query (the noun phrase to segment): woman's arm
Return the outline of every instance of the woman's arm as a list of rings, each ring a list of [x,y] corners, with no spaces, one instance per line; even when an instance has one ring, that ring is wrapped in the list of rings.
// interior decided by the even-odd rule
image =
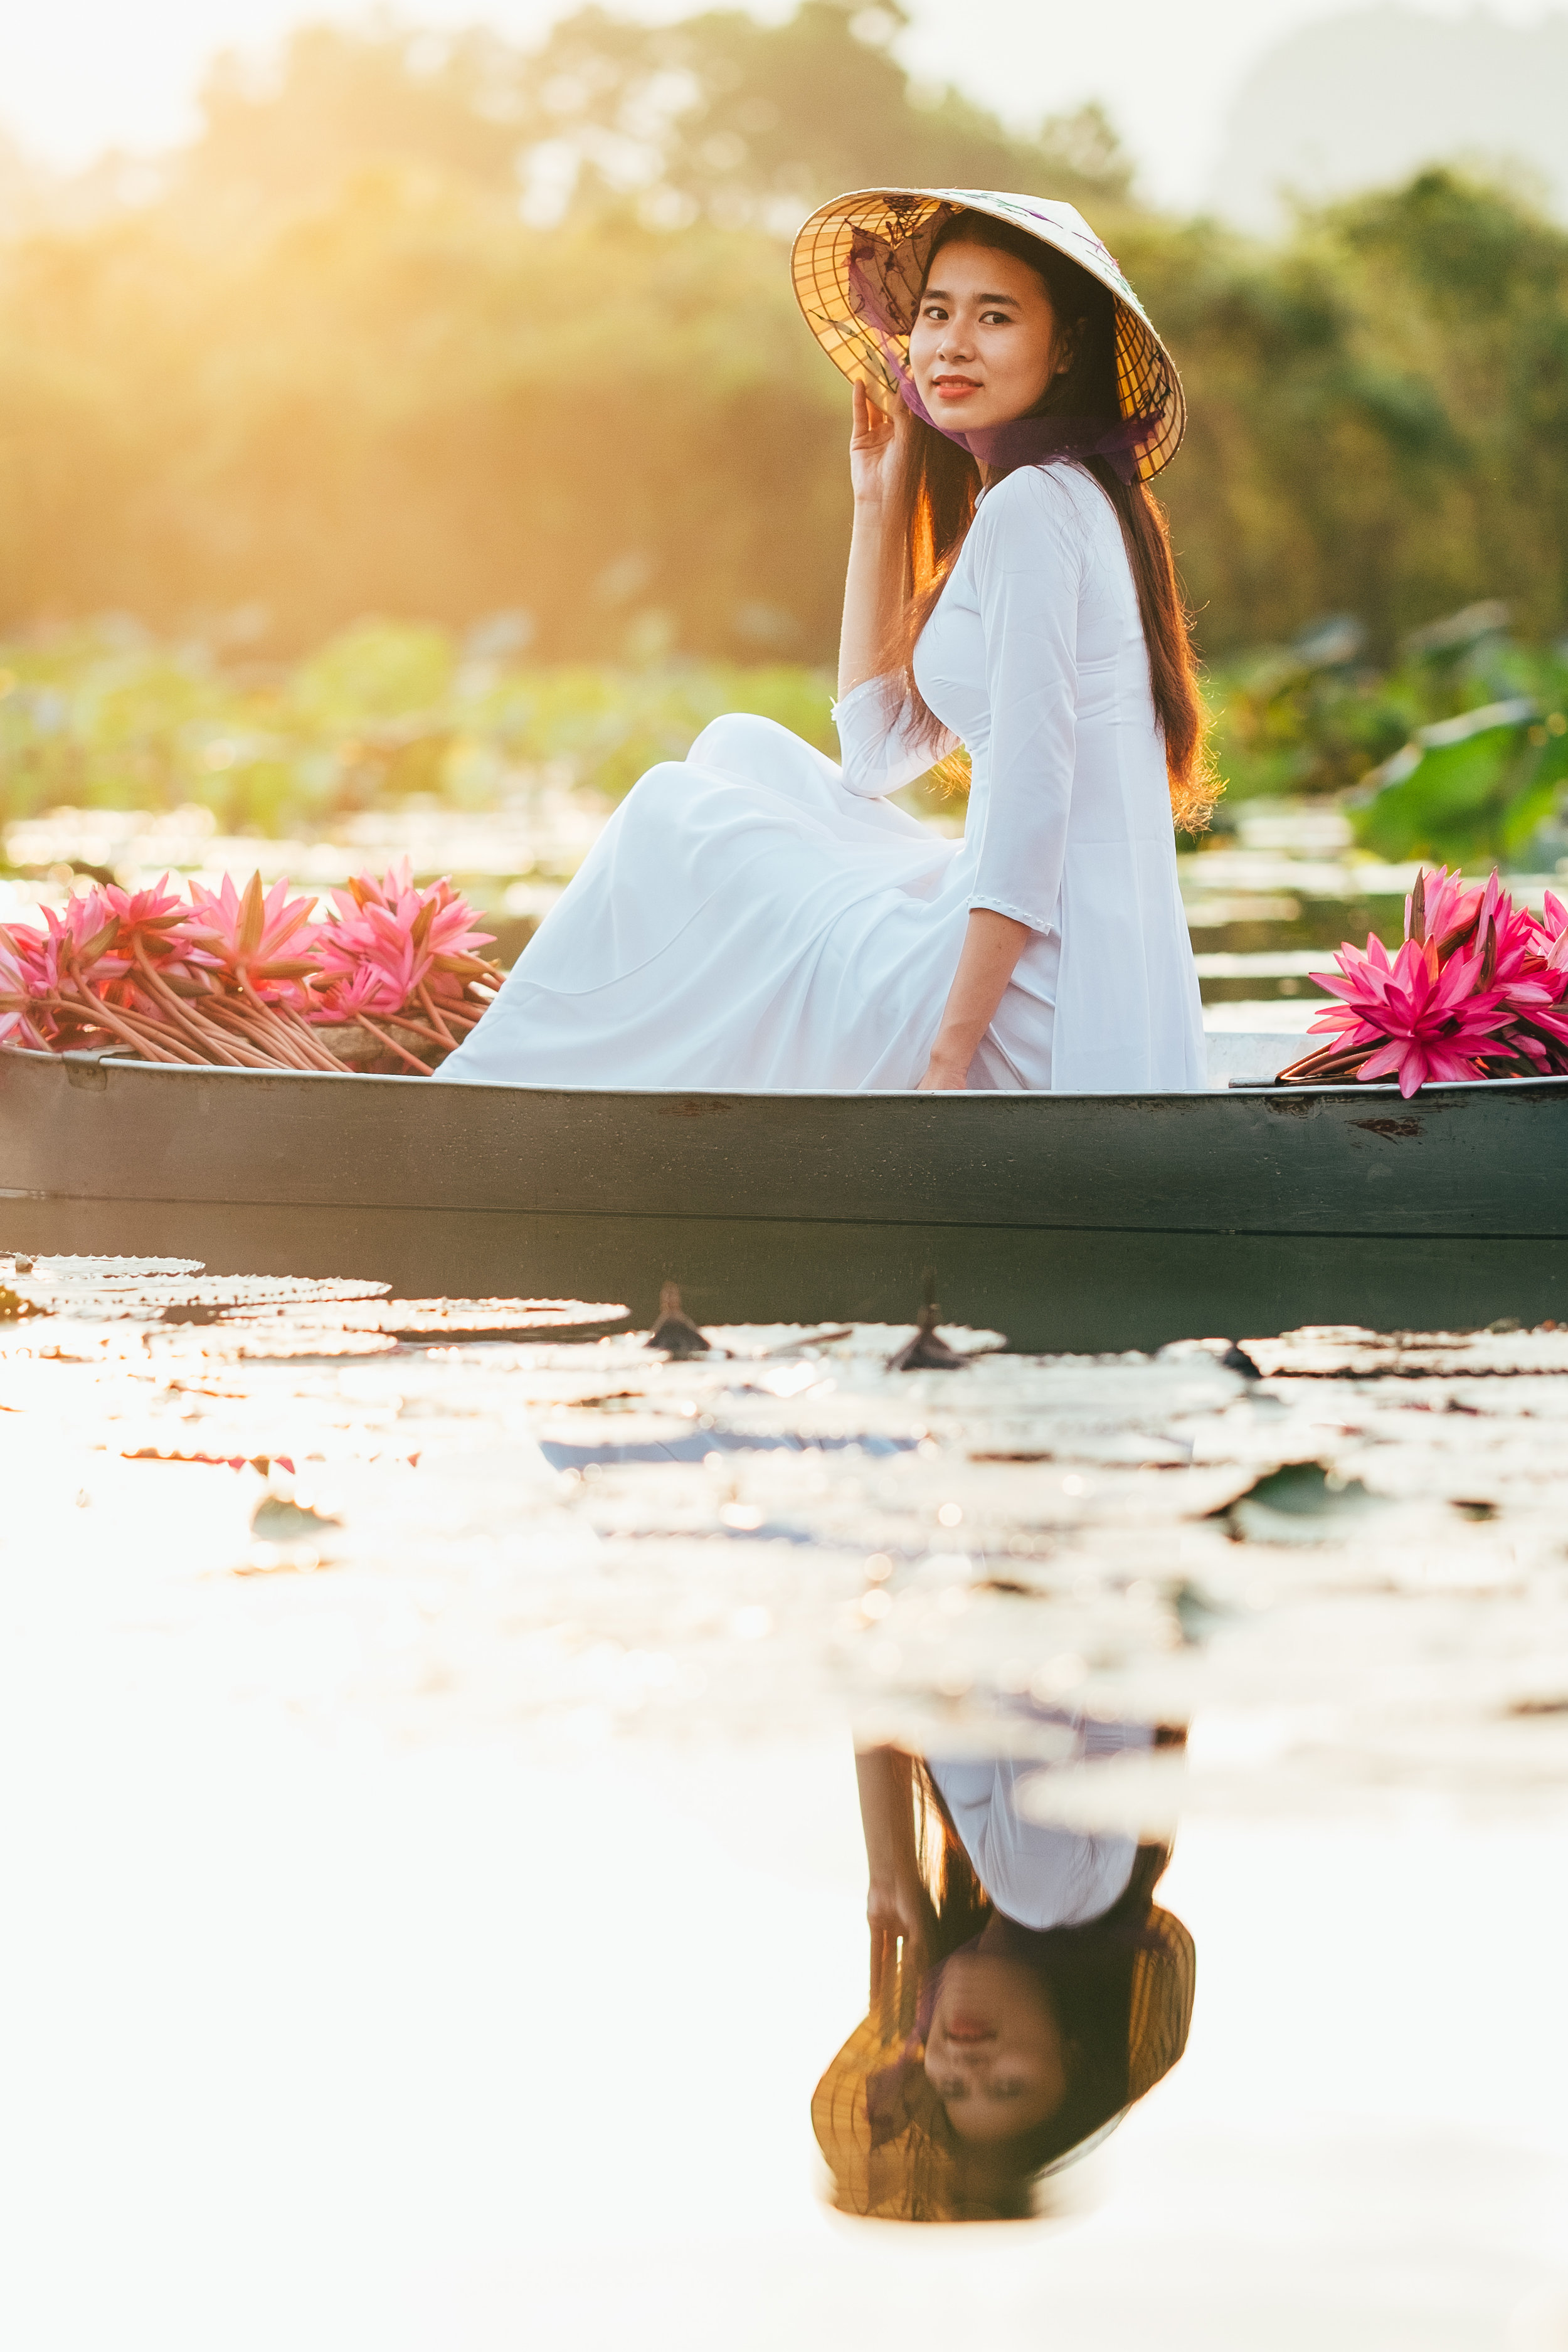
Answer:
[[[904,410],[896,420],[883,414],[858,382],[852,385],[853,415],[849,457],[855,514],[847,574],[837,689],[840,698],[879,673],[881,655],[905,587],[905,552],[887,521],[893,509],[899,471],[904,460]]]
[[[856,1766],[868,1873],[868,1917],[872,1937],[873,1999],[881,1964],[892,1944],[901,1938],[911,1952],[924,1949],[932,1916],[931,1902],[921,1879],[915,1848],[911,1759],[906,1753],[888,1746],[857,1752]]]
[[[964,943],[929,1063],[917,1090],[964,1090],[969,1065],[997,1009],[1029,935],[1031,927],[987,908],[971,909]]]
[[[994,491],[975,521],[974,552],[992,725],[988,811],[981,841],[965,940],[921,1090],[959,1089],[1031,932],[1047,932],[1057,919],[1076,757],[1077,624],[1084,551],[1068,484],[1051,468],[1024,468]]]
[[[922,730],[911,730],[907,698],[901,709],[881,677],[894,624],[909,591],[907,551],[895,526],[900,470],[908,457],[909,415],[900,404],[896,418],[886,417],[858,382],[854,386],[850,466],[855,507],[846,589],[834,719],[840,742],[842,784],[858,798],[880,799],[913,782],[957,742],[947,734],[933,741]]]

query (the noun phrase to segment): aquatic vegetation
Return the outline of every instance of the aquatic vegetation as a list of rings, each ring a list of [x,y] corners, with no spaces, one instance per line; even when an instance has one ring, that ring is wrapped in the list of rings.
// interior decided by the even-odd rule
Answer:
[[[39,988],[32,959],[17,947],[7,933],[0,932],[0,1042],[46,1051],[48,1044],[37,1016],[47,1018],[45,1006],[49,992]]]
[[[1549,891],[1542,919],[1514,904],[1494,871],[1484,887],[1465,891],[1457,870],[1419,874],[1405,906],[1405,938],[1392,957],[1374,935],[1362,950],[1346,941],[1336,953],[1339,973],[1313,973],[1316,983],[1342,1001],[1315,1018],[1310,1032],[1334,1040],[1279,1073],[1281,1083],[1309,1084],[1396,1077],[1405,1097],[1430,1081],[1468,1081],[1488,1076],[1568,1075],[1568,909]]]
[[[1509,604],[1489,597],[1408,634],[1390,664],[1372,658],[1365,625],[1351,614],[1335,615],[1311,625],[1288,646],[1265,646],[1227,658],[1209,674],[1205,689],[1215,716],[1216,753],[1231,805],[1257,797],[1311,795],[1343,806],[1361,847],[1392,863],[1413,858],[1550,867],[1568,846],[1560,815],[1568,786],[1568,644],[1530,644],[1513,633]]]
[[[492,618],[465,634],[389,620],[365,621],[327,637],[295,661],[260,666],[223,640],[168,642],[136,625],[100,621],[12,635],[0,642],[0,817],[12,825],[64,804],[89,810],[205,810],[219,831],[301,839],[331,836],[366,810],[437,806],[471,813],[526,803],[542,789],[584,791],[614,801],[658,761],[682,757],[705,724],[731,709],[772,718],[831,752],[830,677],[812,664],[659,657],[551,663],[525,659]]]
[[[411,824],[473,829],[489,815],[517,862],[483,867],[456,847],[415,848],[416,868],[566,878],[605,809],[658,761],[685,757],[703,726],[728,710],[764,715],[834,756],[828,674],[805,662],[726,662],[665,652],[638,661],[541,662],[490,619],[466,634],[385,620],[357,623],[290,664],[256,665],[220,642],[172,644],[104,621],[0,641],[0,807],[13,867],[40,881],[59,863],[106,885],[140,858],[144,881],[163,864],[197,867],[213,836],[248,833],[308,847],[331,840],[402,849]],[[1408,638],[1389,667],[1371,658],[1366,627],[1345,614],[1312,625],[1291,643],[1226,656],[1205,674],[1226,798],[1219,832],[1235,829],[1247,803],[1304,799],[1343,808],[1360,845],[1380,858],[1551,866],[1568,851],[1568,651],[1510,635],[1507,608],[1494,599],[1433,623]],[[914,788],[920,814],[957,818],[964,784]],[[132,855],[121,813],[135,810],[158,830]],[[363,830],[379,814],[391,822],[380,836]]]
[[[484,1009],[466,995],[471,984],[492,985],[496,971],[474,952],[491,938],[473,927],[472,908],[445,877],[424,889],[415,887],[406,857],[377,882],[368,875],[355,877],[345,890],[333,890],[334,908],[317,938],[321,979],[312,1020],[367,1022],[368,1016],[398,1019],[440,1052],[453,1050]]]
[[[91,886],[58,911],[44,909],[42,930],[20,923],[0,931],[0,1041],[48,1052],[106,1048],[163,1063],[340,1072],[369,1068],[427,1075],[479,1019],[502,975],[478,952],[491,936],[476,929],[470,905],[446,878],[416,889],[405,863],[382,877],[358,876],[323,923],[316,920],[313,897],[291,898],[286,878],[266,890],[258,873],[240,889],[227,874],[215,891],[193,880],[184,901],[160,884],[133,894],[113,886]]]

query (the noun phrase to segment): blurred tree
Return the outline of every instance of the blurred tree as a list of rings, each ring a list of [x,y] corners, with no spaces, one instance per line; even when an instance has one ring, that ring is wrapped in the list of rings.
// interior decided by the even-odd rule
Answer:
[[[297,33],[268,75],[226,65],[208,86],[205,134],[171,169],[167,199],[85,226],[0,241],[0,624],[122,609],[166,630],[264,605],[270,615],[253,651],[289,656],[373,611],[460,627],[498,610],[531,615],[535,660],[826,659],[835,640],[847,530],[844,386],[799,323],[778,231],[833,188],[875,182],[1019,185],[1077,197],[1118,249],[1183,367],[1193,418],[1187,447],[1162,483],[1209,656],[1290,641],[1323,612],[1360,616],[1373,667],[1432,614],[1503,595],[1527,640],[1559,628],[1568,596],[1568,236],[1510,194],[1444,171],[1302,221],[1278,250],[1138,209],[1104,121],[1083,114],[1023,140],[957,96],[912,88],[891,50],[900,12],[807,0],[779,25],[721,11],[653,28],[586,10],[557,26],[532,57],[485,34],[432,37],[383,24]],[[1313,720],[1313,779],[1350,776],[1385,757],[1394,718],[1335,691],[1335,750]],[[1253,737],[1283,776],[1300,769],[1298,719],[1265,695]],[[1293,686],[1290,712],[1323,698]]]
[[[363,165],[398,161],[502,193],[521,187],[535,223],[587,217],[633,200],[645,225],[670,229],[706,215],[726,227],[754,221],[788,230],[827,194],[870,179],[963,185],[1052,186],[1065,195],[1123,201],[1131,174],[1104,113],[1093,107],[1046,122],[1037,139],[1017,137],[953,89],[912,85],[888,46],[910,20],[900,0],[858,8],[849,0],[803,0],[791,18],[765,25],[739,11],[714,11],[659,27],[625,21],[592,5],[556,25],[535,53],[481,29],[444,35],[374,19],[368,26],[306,26],[294,31],[275,60],[221,58],[203,89],[204,134],[183,160],[173,184],[192,216],[208,226],[317,202]]]
[[[0,613],[23,617],[127,608],[163,626],[258,602],[270,609],[273,649],[296,650],[367,609],[465,623],[503,606],[531,613],[540,657],[698,652],[810,655],[831,635],[843,510],[844,387],[802,330],[776,245],[706,227],[673,237],[617,222],[539,235],[500,202],[457,184],[385,171],[361,174],[328,205],[233,247],[189,247],[165,216],[140,217],[88,238],[37,238],[0,252]]]
[[[1296,240],[1279,252],[1250,247],[1212,227],[1132,220],[1122,232],[1121,257],[1178,355],[1192,409],[1192,430],[1179,463],[1163,481],[1210,652],[1290,635],[1316,613],[1349,609],[1370,624],[1375,650],[1386,659],[1402,635],[1436,613],[1488,595],[1506,595],[1528,635],[1559,628],[1568,602],[1568,236],[1504,192],[1447,171],[1429,171],[1401,190],[1373,194],[1301,221]]]
[[[278,57],[259,61],[229,52],[218,58],[201,91],[204,133],[179,160],[171,176],[171,189],[189,221],[230,233],[237,218],[277,216],[332,196],[345,178],[368,166],[395,163],[457,178],[504,194],[515,187],[523,58],[500,37],[476,29],[446,36],[374,21],[365,29],[310,24],[294,29]]]
[[[683,226],[705,215],[727,227],[752,222],[789,231],[818,203],[845,187],[887,184],[1046,188],[1068,199],[1122,205],[1132,175],[1107,118],[1098,107],[1047,121],[1036,138],[1017,137],[954,89],[913,85],[889,46],[911,19],[900,0],[867,7],[847,0],[804,0],[783,24],[763,24],[740,11],[715,11],[660,27],[627,23],[590,5],[554,26],[524,85],[522,164],[533,215],[544,219],[635,195],[642,219],[659,227]]]

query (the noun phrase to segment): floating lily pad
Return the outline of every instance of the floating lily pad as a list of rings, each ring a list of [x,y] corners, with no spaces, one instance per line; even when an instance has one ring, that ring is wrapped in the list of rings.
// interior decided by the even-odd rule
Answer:
[[[384,1304],[350,1304],[329,1318],[345,1329],[383,1332],[400,1339],[477,1338],[598,1326],[629,1320],[629,1309],[625,1304],[544,1298],[429,1299],[389,1300]]]
[[[1284,1465],[1257,1480],[1251,1487],[1214,1517],[1227,1520],[1232,1535],[1249,1540],[1276,1543],[1312,1543],[1340,1539],[1383,1502],[1358,1479],[1346,1479],[1320,1461]]]
[[[175,1257],[132,1257],[89,1255],[81,1255],[37,1256],[17,1253],[12,1260],[16,1270],[52,1287],[69,1286],[105,1288],[162,1277],[202,1274],[203,1261]]]
[[[194,1310],[210,1309],[319,1307],[342,1301],[384,1297],[391,1286],[385,1283],[340,1278],[213,1276],[184,1270],[167,1274],[146,1271],[145,1261],[133,1271],[102,1273],[113,1261],[76,1261],[62,1276],[58,1261],[42,1261],[22,1292],[42,1310],[88,1319],[162,1318],[177,1312],[186,1320],[202,1319]]]
[[[277,1496],[268,1496],[258,1507],[252,1517],[251,1533],[269,1543],[296,1543],[342,1527],[342,1520]]]

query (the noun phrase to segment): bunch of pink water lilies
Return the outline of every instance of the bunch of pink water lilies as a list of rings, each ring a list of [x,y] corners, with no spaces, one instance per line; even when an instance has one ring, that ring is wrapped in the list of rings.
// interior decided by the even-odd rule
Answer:
[[[325,1071],[396,1071],[428,1076],[479,1019],[504,975],[477,952],[493,936],[475,929],[473,910],[447,879],[416,888],[406,860],[379,879],[362,874],[332,895],[325,920],[317,920],[314,898],[290,896],[287,879],[266,890],[258,874],[240,890],[226,875],[216,892],[193,881],[184,898],[169,890],[169,878],[138,892],[95,885],[33,925],[0,929],[0,1042],[56,1052],[103,1045],[153,1062]]]
[[[1514,904],[1494,871],[1486,884],[1465,890],[1456,870],[1421,872],[1405,904],[1405,939],[1392,957],[1374,936],[1363,951],[1346,942],[1337,953],[1338,973],[1313,973],[1314,981],[1342,1002],[1312,1022],[1310,1032],[1334,1040],[1279,1073],[1281,1083],[1321,1084],[1395,1078],[1406,1097],[1429,1081],[1568,1075],[1568,908],[1548,890],[1542,917]]]

